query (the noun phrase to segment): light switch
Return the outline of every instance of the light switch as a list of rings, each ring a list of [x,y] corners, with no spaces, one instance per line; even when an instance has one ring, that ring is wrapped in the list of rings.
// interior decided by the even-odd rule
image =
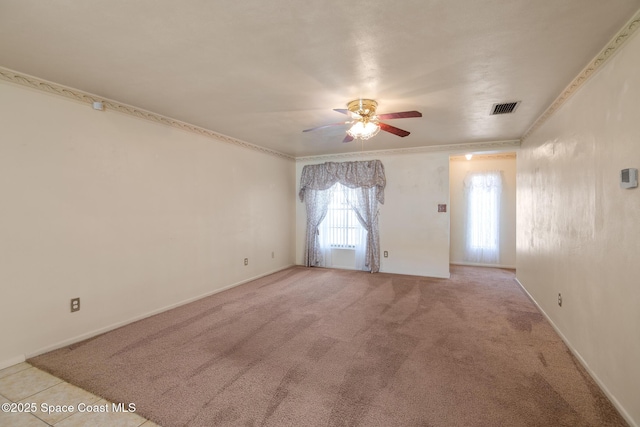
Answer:
[[[438,212],[447,212],[447,205],[445,204],[438,204]]]

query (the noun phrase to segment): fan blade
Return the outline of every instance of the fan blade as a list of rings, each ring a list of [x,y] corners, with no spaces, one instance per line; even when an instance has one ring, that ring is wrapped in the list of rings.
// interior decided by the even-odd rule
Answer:
[[[353,137],[347,134],[343,140],[343,141],[341,142],[346,143],[353,141],[354,139]]]
[[[411,133],[409,132],[390,125],[383,123],[379,122],[381,123],[378,123],[381,129],[385,131],[396,135],[401,137],[405,137],[409,135]]]
[[[422,117],[421,113],[417,111],[406,111],[404,112],[400,112],[381,114],[377,115],[378,119],[383,120],[394,119],[403,118]]]
[[[350,123],[348,122],[337,122],[339,123],[334,123],[320,126],[304,130],[303,131],[303,132],[307,132],[311,131],[328,127],[344,125]]]
[[[349,114],[349,110],[347,109],[334,109],[332,110],[346,115]]]

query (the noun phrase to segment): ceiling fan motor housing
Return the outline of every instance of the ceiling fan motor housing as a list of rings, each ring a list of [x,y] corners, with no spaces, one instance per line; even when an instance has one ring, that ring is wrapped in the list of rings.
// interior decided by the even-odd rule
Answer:
[[[352,113],[357,115],[361,117],[367,121],[375,117],[375,115],[378,104],[375,100],[369,99],[359,99],[349,102],[347,105],[348,110]]]

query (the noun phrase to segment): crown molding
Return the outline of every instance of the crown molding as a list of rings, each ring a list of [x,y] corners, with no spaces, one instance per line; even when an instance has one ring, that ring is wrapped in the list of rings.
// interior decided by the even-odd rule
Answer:
[[[522,142],[528,137],[548,119],[573,95],[584,85],[589,78],[617,52],[636,31],[640,25],[640,9],[634,15],[610,41],[606,46],[578,75],[532,125],[525,133],[521,139]]]
[[[146,120],[176,128],[244,148],[293,161],[295,157],[273,150],[262,147],[197,126],[139,108],[101,97],[97,95],[41,79],[5,68],[0,67],[0,79],[13,83],[46,92],[91,105],[95,102],[102,102],[106,109],[129,115]]]
[[[323,155],[300,157],[296,157],[296,162],[303,162],[342,159],[358,157],[366,157],[384,155],[411,154],[435,152],[446,152],[453,153],[473,151],[473,152],[484,151],[500,151],[513,150],[520,147],[520,140],[508,140],[504,141],[499,141],[455,144],[417,147],[413,148],[405,148],[382,150],[377,150]]]
[[[512,159],[516,159],[517,155],[513,151],[508,153],[484,154],[474,154],[472,160],[497,160]],[[466,157],[463,155],[450,156],[450,161],[467,161]]]
[[[266,154],[289,160],[295,160],[299,162],[333,159],[349,158],[372,155],[412,154],[414,153],[433,152],[482,151],[513,149],[520,146],[520,140],[471,143],[398,149],[383,150],[301,157],[296,157],[230,137],[210,130],[165,116],[76,89],[55,83],[2,67],[0,67],[0,79],[19,85],[60,96],[89,105],[99,101],[103,103],[105,109],[114,111],[200,135]]]

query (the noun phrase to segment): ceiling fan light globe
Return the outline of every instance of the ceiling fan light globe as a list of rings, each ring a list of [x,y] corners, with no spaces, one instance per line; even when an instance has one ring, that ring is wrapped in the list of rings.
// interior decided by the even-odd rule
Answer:
[[[351,128],[347,130],[347,134],[355,139],[365,140],[369,139],[377,134],[380,130],[379,124],[370,121],[365,124],[361,121],[357,121]]]

